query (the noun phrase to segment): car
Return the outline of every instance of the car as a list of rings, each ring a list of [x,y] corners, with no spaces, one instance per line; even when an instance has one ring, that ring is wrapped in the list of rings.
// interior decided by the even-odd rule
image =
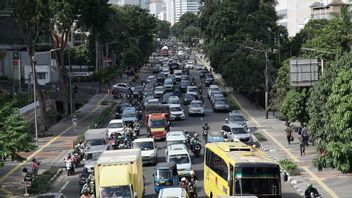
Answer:
[[[223,134],[224,138],[229,140],[230,141],[240,141],[246,144],[251,144],[253,143],[253,139],[249,129],[241,125],[237,124],[232,124],[228,123],[230,124],[225,124],[221,126],[221,133]]]
[[[127,127],[131,126],[134,122],[138,121],[138,113],[136,107],[132,106],[133,107],[126,107],[123,111],[122,116],[122,120],[125,127]]]
[[[164,86],[157,86],[156,88],[155,86],[154,92],[154,96],[157,98],[162,97],[160,96],[164,96],[163,95],[165,91],[165,90]]]
[[[37,195],[33,198],[66,198],[66,196],[62,193],[45,193],[43,194]],[[174,190],[176,191],[172,191],[176,193],[178,191]]]
[[[198,100],[198,95],[196,95],[193,93],[186,93],[184,97],[183,104],[184,105],[188,105],[190,104],[192,100]]]
[[[205,114],[204,105],[202,101],[200,100],[192,100],[188,108],[188,113],[190,116],[195,115],[200,115],[204,116]]]
[[[118,105],[116,110],[115,117],[116,119],[120,119],[121,117],[121,115],[124,109],[127,107],[131,106],[131,104],[129,102],[125,101],[121,101]]]
[[[195,69],[199,70],[203,70],[205,68],[204,65],[198,64],[195,66]]]
[[[171,104],[169,105],[170,115],[170,119],[173,120],[179,120],[179,119],[183,120],[185,119],[185,115],[184,111],[181,106],[180,104]]]
[[[188,85],[189,87],[191,83],[190,84],[189,80],[181,80],[180,85],[180,87],[183,93],[186,93],[187,89]]]
[[[191,167],[191,160],[190,155],[187,149],[183,149],[179,150],[178,149],[176,150],[170,150],[167,152],[166,161],[166,162],[171,163],[175,163],[177,166],[177,170],[178,174],[180,177],[184,176],[188,176],[190,175]]]
[[[174,62],[170,62],[169,65],[170,70],[172,71],[179,68],[179,64],[178,63],[173,61]]]
[[[221,132],[222,131],[209,131],[207,137],[207,143],[218,142],[224,142],[225,140]]]
[[[187,86],[187,88],[186,93],[190,93],[193,94],[198,95],[198,87],[196,86]]]
[[[152,83],[157,81],[155,80],[157,80],[155,76],[151,75],[152,76],[148,76],[147,79],[147,83]]]
[[[166,136],[166,143],[167,145],[180,144],[184,144],[186,140],[186,134],[182,131],[169,131]]]
[[[213,106],[214,113],[215,112],[220,112],[218,111],[224,112],[228,112],[230,108],[229,107],[228,103],[226,101],[222,100],[215,100]]]
[[[168,104],[176,104],[180,105],[180,103],[181,105],[180,100],[178,96],[176,96],[173,95],[169,97]]]
[[[211,101],[210,101],[212,105],[214,105],[216,100],[221,100],[226,102],[226,99],[223,94],[214,94],[211,99]]]
[[[113,84],[113,89],[117,89],[119,91],[117,92],[127,93],[130,88],[130,86],[126,83],[118,83],[114,85]]]
[[[189,81],[190,79],[189,75],[186,75],[182,74],[181,79],[181,81],[185,80]]]
[[[155,142],[153,138],[138,138],[133,141],[133,148],[137,148],[141,149],[142,162],[145,164],[154,164],[154,166],[157,162],[157,148]]]
[[[160,72],[160,68],[156,66],[153,66],[152,69],[152,73],[154,74],[158,74]]]
[[[205,78],[205,77],[208,72],[207,70],[201,70],[199,74],[199,76],[201,79]]]
[[[188,194],[185,189],[184,189],[180,187],[169,187],[171,188],[167,188],[161,189],[158,195],[158,198],[189,198]]]
[[[210,97],[212,92],[217,91],[217,92],[221,92],[220,87],[217,85],[210,85],[208,89],[208,97]]]
[[[193,69],[194,65],[192,61],[188,61],[185,66],[185,68],[189,69]]]
[[[179,98],[182,97],[182,92],[180,86],[181,85],[174,85],[173,94],[174,96],[178,96]]]
[[[151,98],[153,99],[149,99],[146,103],[145,106],[150,105],[156,105],[160,104],[159,100],[155,98]]]
[[[165,79],[165,75],[164,74],[161,74],[157,75],[157,80],[159,83],[163,83]]]
[[[189,75],[189,69],[185,68],[182,69],[182,74],[185,75]]]
[[[133,89],[133,97],[138,97],[140,92],[143,92],[144,88],[144,86],[142,85],[137,85],[139,86],[135,86]]]
[[[119,133],[122,134],[124,130],[124,127],[122,119],[113,119],[109,122],[108,127],[108,137],[111,137],[111,134],[115,133]]]
[[[181,50],[177,52],[177,55],[180,56],[184,56],[184,52]]]
[[[163,104],[167,104],[169,100],[170,97],[173,96],[173,93],[169,92],[167,94],[166,92],[163,96],[162,102]]]
[[[227,117],[226,119],[226,123],[231,123],[232,125],[232,123],[241,125],[245,127],[247,127],[247,125],[246,120],[241,111],[237,110],[229,112]]]
[[[205,80],[205,86],[209,86],[214,82],[214,78],[210,77],[207,77]]]
[[[164,82],[164,85],[165,91],[173,91],[174,85],[173,79],[169,78],[166,78]]]
[[[170,73],[169,67],[168,66],[166,67],[163,66],[162,69],[162,73],[165,75],[169,75]]]

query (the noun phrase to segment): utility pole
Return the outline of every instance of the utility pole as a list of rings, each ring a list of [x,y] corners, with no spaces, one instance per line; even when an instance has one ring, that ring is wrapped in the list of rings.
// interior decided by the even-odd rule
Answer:
[[[35,132],[35,137],[36,145],[38,145],[38,134],[37,113],[37,109],[36,92],[36,74],[35,67],[36,61],[35,56],[36,55],[32,56],[32,72],[33,88],[33,92],[34,108],[34,116]],[[42,116],[44,116],[43,114]]]
[[[68,58],[69,66],[69,79],[70,95],[70,109],[71,119],[73,115],[73,104],[72,89],[72,69],[70,55],[71,55],[70,51],[71,51],[70,47],[68,48],[69,52]]]
[[[264,51],[265,55],[265,74],[264,72],[265,80],[265,118],[268,119],[268,112],[269,114],[268,107],[268,100],[269,88],[268,71],[268,51],[266,50]]]

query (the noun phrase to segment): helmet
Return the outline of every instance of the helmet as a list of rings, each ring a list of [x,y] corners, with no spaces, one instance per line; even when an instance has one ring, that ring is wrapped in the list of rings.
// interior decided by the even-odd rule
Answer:
[[[307,184],[307,188],[312,188],[312,184]]]
[[[189,132],[185,129],[184,132],[187,133]]]
[[[197,137],[199,135],[196,133],[195,132],[194,137]]]
[[[192,169],[190,172],[191,177],[192,176],[196,175],[195,174],[195,173]]]
[[[186,182],[187,179],[184,177],[182,177],[181,180],[181,182]]]

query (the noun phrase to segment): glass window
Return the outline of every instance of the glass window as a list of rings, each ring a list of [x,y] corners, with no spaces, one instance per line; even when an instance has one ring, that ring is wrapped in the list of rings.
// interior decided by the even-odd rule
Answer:
[[[45,80],[46,78],[46,74],[48,73],[44,72],[37,72],[37,79],[40,80]]]
[[[230,115],[229,120],[233,122],[239,121],[240,122],[244,121],[244,120],[243,116],[231,116]]]
[[[159,178],[170,178],[172,177],[171,172],[171,170],[167,169],[159,169],[157,170],[156,171],[156,177]]]
[[[103,139],[89,139],[91,140],[87,140],[87,144],[91,146],[104,145],[105,144],[105,140]]]
[[[109,187],[101,188],[100,191],[100,197],[103,198],[119,197],[120,198],[131,198],[131,188],[128,186],[120,186],[118,187]]]
[[[279,181],[278,179],[256,178],[242,178],[237,180],[236,179],[235,188],[236,194],[239,194],[246,195],[244,194],[253,195],[253,194],[260,195],[264,194],[269,195],[278,195],[279,193]]]
[[[176,155],[170,155],[169,158],[169,162],[174,162],[176,164],[189,163],[189,159],[187,154],[178,154]]]
[[[245,134],[248,132],[243,128],[232,128],[232,133],[237,134]]]
[[[121,123],[111,123],[109,126],[109,128],[122,128],[123,126],[123,124]]]
[[[150,120],[150,127],[155,128],[164,128],[166,124],[164,119],[160,120]]]
[[[135,142],[133,143],[135,148],[140,148],[142,150],[152,150],[154,149],[154,145],[153,142]]]
[[[206,165],[220,176],[225,180],[229,179],[228,178],[228,168],[226,162],[220,157],[211,151],[207,149],[206,152]]]

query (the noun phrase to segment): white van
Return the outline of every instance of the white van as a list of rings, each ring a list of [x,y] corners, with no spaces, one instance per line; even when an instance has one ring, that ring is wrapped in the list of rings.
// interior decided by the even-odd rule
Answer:
[[[169,197],[176,198],[189,198],[188,194],[187,193],[183,188],[177,187],[173,187],[171,188],[165,188],[161,189],[159,193],[158,198],[171,198]]]

